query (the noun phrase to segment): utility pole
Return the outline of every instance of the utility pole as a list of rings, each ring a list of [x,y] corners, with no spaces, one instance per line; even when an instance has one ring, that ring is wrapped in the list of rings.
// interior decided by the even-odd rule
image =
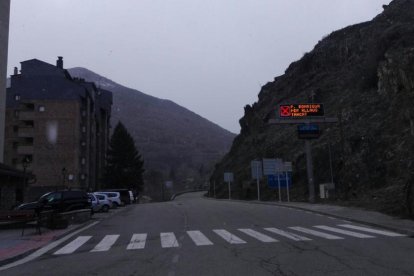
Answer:
[[[305,150],[306,154],[307,172],[308,180],[309,198],[309,202],[314,203],[315,201],[315,188],[314,183],[313,164],[311,146],[311,142],[308,138],[308,140],[305,140]]]
[[[10,0],[1,0],[0,3],[0,163],[4,163],[4,150],[5,128],[6,102],[6,92],[7,70],[8,44],[9,32],[10,8]]]

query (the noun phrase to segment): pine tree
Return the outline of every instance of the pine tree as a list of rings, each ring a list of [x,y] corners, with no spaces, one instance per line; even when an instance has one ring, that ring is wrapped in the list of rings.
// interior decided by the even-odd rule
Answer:
[[[143,168],[144,162],[135,145],[134,140],[122,123],[120,121],[115,128],[111,138],[107,155],[107,163],[105,173],[105,188],[127,188],[132,190],[141,191],[143,186],[143,174],[145,170]]]

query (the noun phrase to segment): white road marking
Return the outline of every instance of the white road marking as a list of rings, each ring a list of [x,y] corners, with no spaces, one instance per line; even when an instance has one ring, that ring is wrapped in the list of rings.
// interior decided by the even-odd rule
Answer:
[[[333,235],[318,231],[313,230],[311,229],[300,227],[288,227],[291,229],[305,233],[319,237],[332,240],[337,239],[342,239],[344,238],[340,237]]]
[[[339,226],[361,231],[366,232],[378,234],[393,237],[406,236],[406,235],[393,232],[390,231],[380,230],[364,227],[354,225],[346,224],[340,224],[342,225],[337,225]]]
[[[212,245],[214,244],[204,235],[204,234],[199,231],[187,231],[187,233],[193,241],[197,246]]]
[[[121,235],[106,235],[101,241],[101,242],[96,245],[95,248],[90,251],[91,252],[99,252],[108,251],[116,241],[119,237]]]
[[[0,267],[0,271],[8,269],[26,263],[35,259],[41,256],[50,250],[58,246],[71,238],[81,232],[94,226],[99,223],[99,220],[88,225],[69,234],[60,239],[53,242],[41,248],[29,255],[19,260],[9,264]]]
[[[376,237],[364,234],[351,231],[341,229],[327,226],[321,225],[317,226],[313,226],[320,229],[321,229],[338,233],[355,237],[360,238],[374,238]]]
[[[246,243],[245,241],[227,231],[223,229],[216,229],[212,231],[214,232],[228,242],[232,244],[241,244]]]
[[[277,242],[277,240],[271,237],[256,231],[251,229],[237,229],[240,231],[254,238],[266,243],[271,242]]]
[[[127,250],[133,250],[146,248],[145,247],[147,237],[147,234],[133,234],[133,235],[130,242],[127,247]]]
[[[293,240],[296,241],[308,241],[312,239],[288,232],[275,228],[263,228],[267,231],[280,235]]]
[[[162,248],[168,248],[175,247],[179,247],[179,245],[177,240],[174,234],[175,233],[169,232],[167,233],[160,233],[161,243]]]
[[[54,253],[54,255],[58,255],[69,254],[73,253],[75,251],[90,239],[93,236],[80,236],[74,240]]]

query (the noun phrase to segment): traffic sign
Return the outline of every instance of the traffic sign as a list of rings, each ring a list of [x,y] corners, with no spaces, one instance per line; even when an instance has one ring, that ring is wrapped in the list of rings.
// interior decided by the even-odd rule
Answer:
[[[298,104],[285,104],[279,105],[279,117],[282,118],[296,118],[296,119],[300,118],[319,117],[323,117],[324,115],[324,108],[323,104],[309,103],[302,103]]]
[[[262,163],[263,162],[256,160],[252,161],[251,162],[251,171],[252,179],[262,179],[263,176]]]
[[[290,172],[286,173],[281,173],[272,175],[268,175],[268,184],[269,188],[271,188],[275,189],[279,188],[279,182],[277,181],[280,181],[280,187],[283,188],[289,188],[292,184],[292,173]]]
[[[320,137],[321,133],[321,131],[319,125],[315,124],[302,124],[297,126],[297,131],[299,140],[300,139],[316,139]]]
[[[263,174],[266,175],[273,175],[277,172],[282,170],[281,169],[283,165],[283,161],[280,159],[263,159]]]
[[[227,182],[233,182],[234,178],[234,177],[233,173],[229,172],[225,172],[224,175],[224,181]]]

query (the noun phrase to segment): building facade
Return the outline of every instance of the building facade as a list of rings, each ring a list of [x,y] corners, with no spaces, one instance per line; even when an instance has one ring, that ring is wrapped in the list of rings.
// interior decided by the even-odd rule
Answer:
[[[94,83],[86,82],[82,79],[72,78],[68,71],[63,68],[63,58],[59,57],[55,66],[36,59],[21,62],[20,73],[15,67],[7,93],[5,144],[5,164],[21,170],[26,161],[26,170],[36,176],[36,181],[29,186],[29,195],[34,196],[53,189],[70,188],[79,188],[87,190],[99,189],[102,178],[109,138],[110,120],[112,100],[112,93],[108,91],[97,88]]]

